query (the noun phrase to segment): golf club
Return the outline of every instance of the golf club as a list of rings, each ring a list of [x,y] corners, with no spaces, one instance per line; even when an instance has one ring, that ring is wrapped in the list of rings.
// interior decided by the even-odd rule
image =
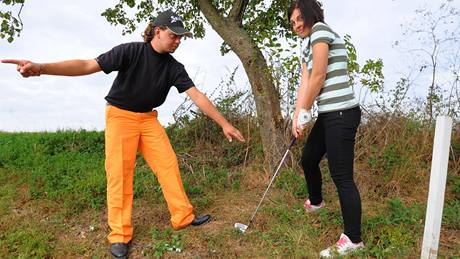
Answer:
[[[246,225],[242,223],[235,223],[234,227],[242,233],[246,233],[245,232],[248,228],[254,219],[257,212],[269,189],[271,186],[280,169],[290,150],[294,144],[297,138],[293,136],[291,142],[286,151],[273,176],[270,181],[268,186],[265,191],[258,205],[252,215],[250,219],[248,224]]]

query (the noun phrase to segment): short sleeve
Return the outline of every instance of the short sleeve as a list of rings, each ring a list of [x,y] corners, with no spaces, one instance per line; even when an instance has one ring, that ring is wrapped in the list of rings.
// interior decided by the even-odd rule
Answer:
[[[316,23],[312,28],[312,32],[310,37],[311,45],[312,46],[319,42],[323,42],[329,44],[330,44],[334,41],[337,36],[326,24],[322,23]]]
[[[185,69],[183,65],[178,62],[176,63],[175,63],[174,67],[171,71],[171,85],[175,86],[177,89],[179,93],[185,92],[185,91],[194,86],[194,83],[189,76]]]
[[[99,55],[96,59],[97,62],[100,66],[104,73],[108,74],[109,73],[113,71],[118,71],[127,66],[129,63],[128,56],[129,58],[128,51],[128,44],[122,44],[113,48],[109,51],[103,54]]]
[[[301,55],[301,59],[303,63],[307,63],[308,65],[308,61],[310,57],[310,41],[308,41],[308,45],[305,45],[305,43],[302,47]]]

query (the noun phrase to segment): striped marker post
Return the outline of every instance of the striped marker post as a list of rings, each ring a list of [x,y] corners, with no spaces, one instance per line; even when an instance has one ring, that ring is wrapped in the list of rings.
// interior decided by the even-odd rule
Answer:
[[[421,256],[422,259],[433,259],[437,258],[441,224],[444,201],[448,164],[449,151],[451,138],[452,126],[453,123],[451,118],[446,116],[439,116],[436,121],[436,125],[433,150],[428,199],[422,247]]]

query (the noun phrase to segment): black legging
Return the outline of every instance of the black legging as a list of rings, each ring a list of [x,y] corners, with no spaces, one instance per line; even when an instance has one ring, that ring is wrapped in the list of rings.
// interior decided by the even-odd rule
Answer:
[[[337,188],[341,207],[344,224],[344,233],[355,243],[361,242],[361,201],[359,192],[355,184],[353,176],[354,147],[356,134],[361,118],[361,111],[359,107],[355,107],[347,110],[337,111],[319,114],[319,115],[311,131],[303,150],[301,162],[304,172],[311,204],[316,205],[322,202],[322,178],[319,166],[320,161],[326,152],[327,154],[329,168],[333,181]]]

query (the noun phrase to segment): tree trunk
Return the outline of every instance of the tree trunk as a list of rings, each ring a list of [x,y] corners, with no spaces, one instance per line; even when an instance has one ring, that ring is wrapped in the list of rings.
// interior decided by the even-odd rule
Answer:
[[[258,47],[244,29],[240,27],[240,22],[234,19],[230,19],[220,16],[211,4],[205,0],[199,0],[200,8],[206,18],[213,28],[231,48],[234,51],[241,61],[248,77],[250,83],[256,106],[256,111],[260,129],[260,135],[262,142],[265,158],[269,161],[271,166],[277,166],[273,163],[279,162],[280,158],[280,154],[285,150],[286,144],[284,137],[284,122],[281,113],[279,94],[274,85],[270,71],[266,61],[263,55]]]

